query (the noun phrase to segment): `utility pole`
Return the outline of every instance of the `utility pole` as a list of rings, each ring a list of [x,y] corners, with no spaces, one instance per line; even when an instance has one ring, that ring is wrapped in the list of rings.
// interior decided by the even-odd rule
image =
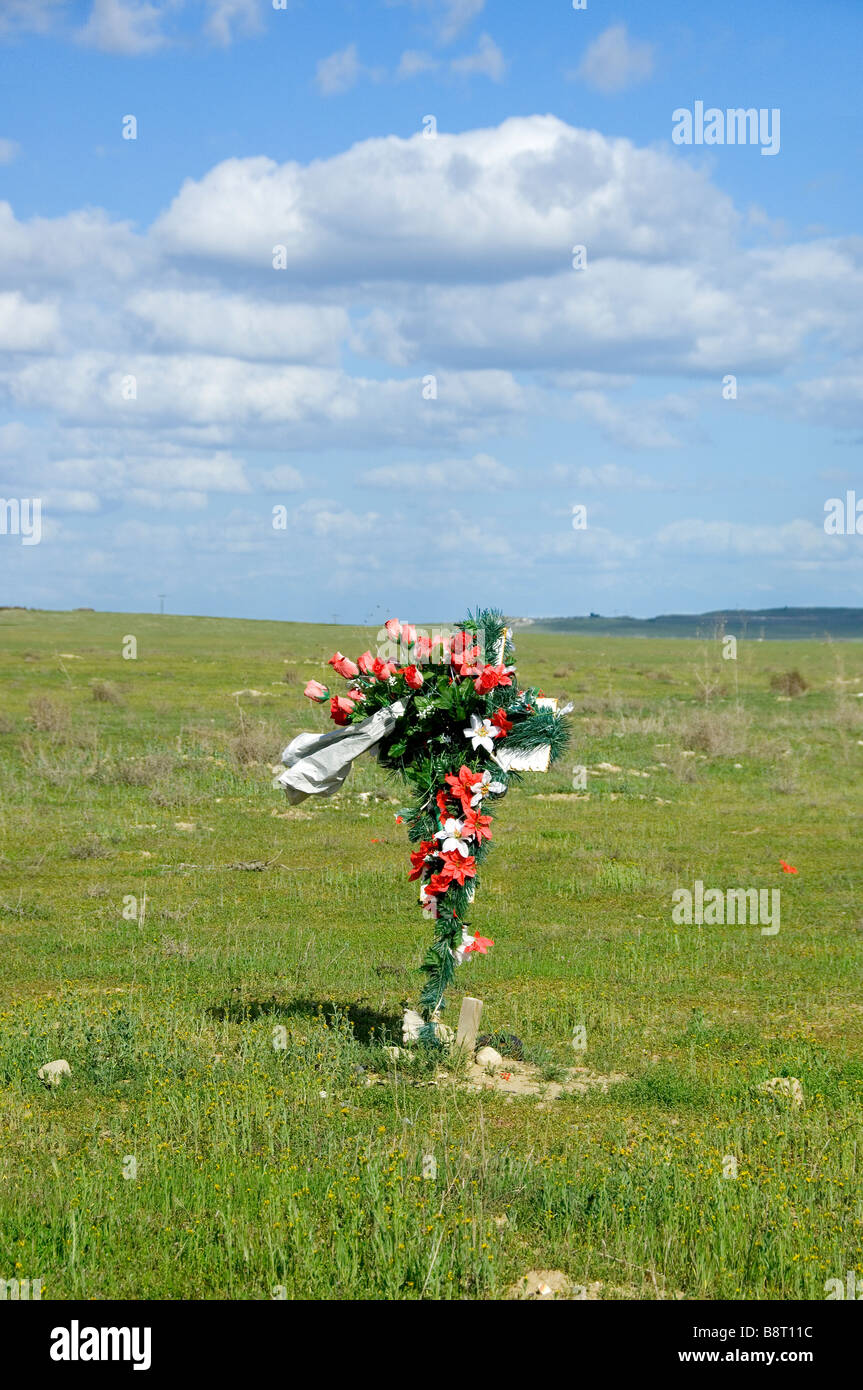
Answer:
[[[160,615],[164,615],[164,602],[166,595],[160,594],[158,597],[160,601]]]

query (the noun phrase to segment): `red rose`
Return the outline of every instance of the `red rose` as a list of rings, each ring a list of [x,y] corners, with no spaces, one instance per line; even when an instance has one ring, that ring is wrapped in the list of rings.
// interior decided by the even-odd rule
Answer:
[[[407,684],[411,689],[417,690],[421,688],[424,683],[424,678],[416,666],[412,664],[405,668],[403,673]]]
[[[360,673],[358,665],[337,651],[329,660],[328,664],[332,665],[336,671],[346,679],[351,679]]]
[[[326,686],[315,680],[310,680],[307,684],[304,690],[304,695],[310,699],[318,703],[324,702],[329,695],[329,691]]]
[[[330,702],[330,709],[331,717],[337,725],[346,725],[349,721],[350,716],[355,707],[354,701],[342,696],[333,696]]]

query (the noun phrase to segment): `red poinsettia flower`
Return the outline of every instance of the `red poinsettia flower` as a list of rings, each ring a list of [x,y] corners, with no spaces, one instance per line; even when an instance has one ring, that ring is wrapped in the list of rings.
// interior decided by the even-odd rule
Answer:
[[[500,736],[504,737],[509,734],[513,726],[512,721],[509,720],[503,708],[497,709],[491,719],[491,723],[497,727],[500,731]]]
[[[457,851],[451,851],[441,856],[444,862],[444,867],[442,871],[461,885],[469,878],[476,877],[476,862],[473,856],[462,857]]]
[[[464,826],[463,835],[467,837],[474,837],[479,845],[484,839],[491,840],[492,836],[491,830],[492,816],[484,815],[475,810],[466,810],[464,818]]]
[[[476,784],[482,781],[481,773],[475,773],[463,765],[459,771],[458,775],[447,774],[445,778],[452,790],[452,795],[458,798],[461,803],[463,811],[468,812],[471,807],[471,800]]]
[[[488,948],[494,944],[493,939],[486,938],[478,934],[474,936],[473,942],[464,947],[465,954],[476,952],[482,954],[487,954]]]
[[[411,863],[413,867],[409,875],[409,880],[412,881],[420,877],[424,869],[426,858],[430,851],[437,848],[437,840],[433,840],[421,841],[418,848],[410,854]]]
[[[436,794],[436,802],[442,817],[444,818],[448,817],[450,813],[450,809],[448,805],[447,794],[445,790],[441,789]]]
[[[795,875],[799,873],[798,869],[790,865],[783,860],[780,860],[780,864],[784,873]]]

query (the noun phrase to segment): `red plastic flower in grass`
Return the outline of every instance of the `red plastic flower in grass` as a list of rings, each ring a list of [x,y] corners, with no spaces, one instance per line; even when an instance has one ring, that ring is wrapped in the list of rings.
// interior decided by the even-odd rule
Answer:
[[[358,687],[353,687],[347,691],[347,698],[357,701],[363,701],[366,697],[365,692]]]
[[[448,805],[448,794],[443,788],[436,793],[436,802],[442,817],[444,818],[448,817],[450,813],[450,809]]]
[[[783,860],[780,860],[780,864],[784,873],[795,875],[800,872],[797,868],[790,865]]]
[[[351,679],[359,674],[359,666],[341,653],[337,651],[329,660],[327,663],[334,667],[335,671],[346,679]]]
[[[426,635],[420,635],[415,639],[413,655],[417,662],[424,663],[429,660],[431,652],[431,639]]]
[[[480,954],[487,954],[488,948],[494,944],[493,939],[486,938],[476,933],[471,943],[465,946],[465,954],[476,952]]]
[[[493,715],[491,721],[500,731],[500,736],[504,737],[510,733],[513,726],[512,721],[509,720],[504,710],[500,707]]]
[[[475,838],[478,844],[485,840],[491,840],[492,836],[491,828],[492,816],[483,815],[474,810],[466,810],[464,818],[464,836]]]
[[[487,665],[480,670],[474,683],[476,692],[480,694],[486,694],[499,686],[508,686],[512,684],[511,678],[503,666]]]
[[[347,724],[355,707],[354,701],[345,697],[339,696],[333,696],[330,702],[330,711],[331,717],[336,724],[342,726]]]
[[[365,675],[371,675],[373,672],[374,659],[370,651],[365,651],[358,659],[358,667],[360,672]]]
[[[395,673],[396,669],[395,665],[383,661],[379,658],[374,658],[372,665],[372,674],[379,679],[386,680]]]

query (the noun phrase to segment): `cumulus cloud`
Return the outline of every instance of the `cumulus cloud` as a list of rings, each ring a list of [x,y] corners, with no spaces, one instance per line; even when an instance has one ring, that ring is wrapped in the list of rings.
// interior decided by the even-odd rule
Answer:
[[[624,23],[610,26],[589,45],[575,74],[589,85],[604,93],[616,93],[642,82],[652,75],[654,67],[654,46],[647,42],[630,40]]]

